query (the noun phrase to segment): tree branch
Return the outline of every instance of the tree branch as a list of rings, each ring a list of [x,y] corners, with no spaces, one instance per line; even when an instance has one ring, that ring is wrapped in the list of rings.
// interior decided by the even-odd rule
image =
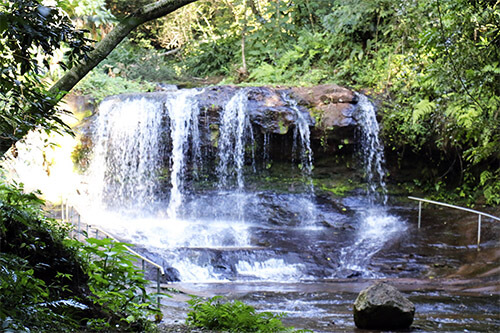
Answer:
[[[128,16],[113,29],[102,41],[98,43],[94,50],[89,53],[87,59],[73,67],[49,89],[49,93],[56,97],[57,102],[61,100],[71,89],[95,67],[110,54],[112,50],[135,28],[144,23],[164,16],[174,11],[183,6],[196,1],[197,0],[160,0],[153,3],[146,5]]]

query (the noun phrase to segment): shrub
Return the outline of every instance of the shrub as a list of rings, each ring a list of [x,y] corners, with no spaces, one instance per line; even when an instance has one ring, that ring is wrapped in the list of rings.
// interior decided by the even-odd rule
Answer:
[[[295,329],[285,327],[280,319],[285,314],[275,314],[268,312],[257,313],[254,308],[239,301],[222,302],[223,298],[220,296],[216,296],[204,301],[202,298],[194,297],[187,302],[192,310],[188,314],[186,322],[189,325],[214,330],[222,330],[232,332],[291,332]]]

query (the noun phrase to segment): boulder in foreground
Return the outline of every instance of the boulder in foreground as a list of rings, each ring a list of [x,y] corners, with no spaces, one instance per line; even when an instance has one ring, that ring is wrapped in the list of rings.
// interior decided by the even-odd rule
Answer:
[[[365,329],[392,330],[409,328],[413,322],[415,311],[415,305],[406,298],[394,287],[386,283],[381,283],[377,283],[361,291],[354,304],[354,318],[355,324],[358,328]]]

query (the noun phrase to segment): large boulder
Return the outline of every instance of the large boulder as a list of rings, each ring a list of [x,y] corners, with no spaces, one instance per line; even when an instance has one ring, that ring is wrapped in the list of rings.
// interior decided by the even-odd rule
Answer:
[[[355,126],[356,122],[353,116],[358,99],[354,92],[344,87],[332,84],[307,87],[294,87],[290,88],[293,93],[293,97],[302,105],[309,109],[312,114],[316,119],[316,129],[323,131],[332,130],[339,127]]]
[[[402,295],[395,287],[383,282],[379,282],[371,286],[360,292],[354,304],[354,320],[357,327],[363,329],[370,329],[389,330],[409,328],[413,322],[415,311],[415,305]]]

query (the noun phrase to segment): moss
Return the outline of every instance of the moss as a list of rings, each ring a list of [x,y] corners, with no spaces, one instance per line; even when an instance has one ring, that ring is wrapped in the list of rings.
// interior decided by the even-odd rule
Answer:
[[[280,134],[286,134],[288,132],[289,128],[287,125],[285,125],[283,120],[279,120],[278,122],[279,130]]]

